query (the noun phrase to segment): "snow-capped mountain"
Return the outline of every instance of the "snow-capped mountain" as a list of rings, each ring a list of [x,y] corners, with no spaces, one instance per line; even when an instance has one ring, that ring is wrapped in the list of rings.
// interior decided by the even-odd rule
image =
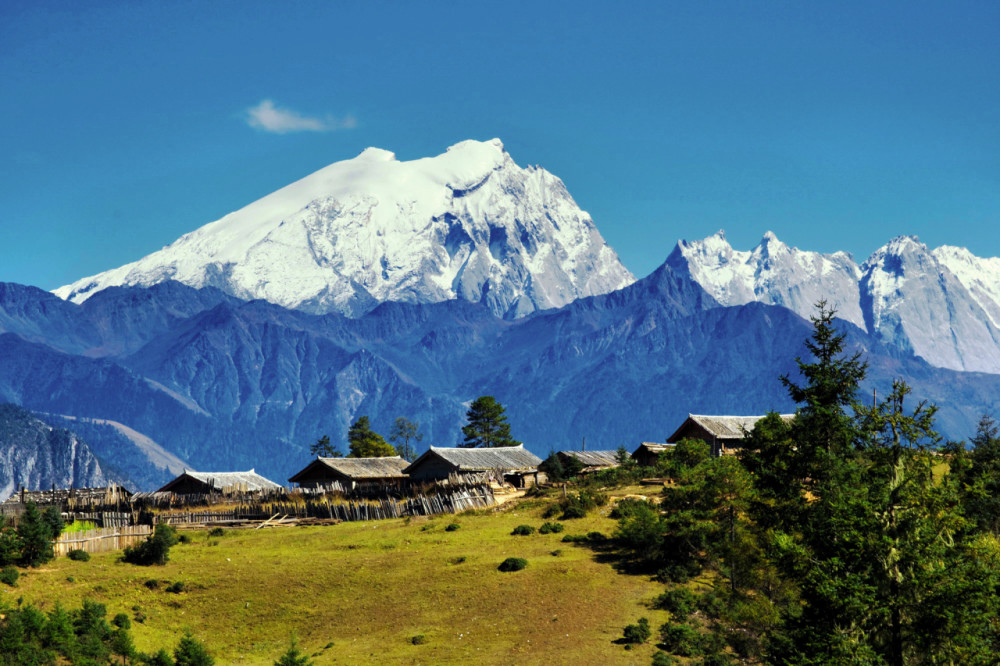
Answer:
[[[828,255],[800,250],[781,243],[770,231],[752,251],[734,251],[721,231],[701,241],[679,241],[667,262],[674,268],[685,272],[723,306],[735,306],[755,301],[785,306],[805,318],[815,313],[814,304],[824,298],[843,317],[894,348],[920,356],[932,365],[956,370],[1000,373],[1000,259],[979,259],[963,248],[945,246],[931,251],[915,237],[902,235],[877,250],[859,267],[848,253],[840,252]]]
[[[607,293],[632,283],[634,279],[599,233],[588,214],[578,208],[561,180],[539,167],[522,168],[515,164],[498,139],[486,142],[464,141],[436,157],[401,162],[390,152],[370,147],[356,158],[332,164],[237,211],[181,237],[172,244],[140,260],[57,289],[56,295],[79,303],[108,286],[147,286],[172,279],[194,287],[213,286],[242,299],[259,299],[316,313],[336,311],[358,316],[383,301],[434,302],[456,299],[485,303],[495,314],[511,318],[569,303],[579,297]]]
[[[814,303],[824,298],[837,310],[840,317],[864,328],[865,324],[859,304],[858,284],[860,272],[851,255],[842,251],[827,255],[800,250],[783,243],[769,230],[758,245],[750,251],[735,251],[725,238],[724,230],[699,241],[680,240],[666,262],[672,267],[689,272],[692,278],[723,306],[735,306],[757,301],[786,307],[805,317],[814,313]]]

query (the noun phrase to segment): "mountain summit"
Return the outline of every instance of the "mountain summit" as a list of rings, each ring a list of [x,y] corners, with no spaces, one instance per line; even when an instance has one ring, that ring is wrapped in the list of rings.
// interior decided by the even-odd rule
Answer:
[[[588,214],[578,207],[560,179],[539,167],[518,167],[498,139],[484,142],[463,141],[436,157],[401,162],[389,151],[369,147],[355,158],[335,163],[186,235],[168,246],[140,260],[57,289],[54,294],[77,303],[110,286],[147,286],[172,279],[194,287],[212,286],[242,299],[259,299],[315,313],[340,312],[357,317],[384,301],[423,303],[459,299],[486,304],[496,315],[511,318],[566,304],[580,297],[606,293],[630,284],[635,279],[603,239]]]

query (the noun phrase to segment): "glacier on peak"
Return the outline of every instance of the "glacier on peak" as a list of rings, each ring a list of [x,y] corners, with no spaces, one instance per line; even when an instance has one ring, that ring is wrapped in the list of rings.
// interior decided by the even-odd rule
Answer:
[[[559,178],[538,167],[519,168],[498,139],[487,141],[461,141],[439,156],[399,162],[391,151],[370,147],[353,159],[336,162],[179,238],[173,243],[137,261],[56,289],[55,295],[79,303],[107,286],[148,285],[171,279],[194,287],[213,286],[239,298],[268,300],[283,306],[321,313],[335,310],[356,317],[383,301],[434,302],[456,298],[483,303],[499,316],[516,317],[563,305],[579,297],[607,293],[632,283],[634,278],[603,239],[588,214],[578,207]]]

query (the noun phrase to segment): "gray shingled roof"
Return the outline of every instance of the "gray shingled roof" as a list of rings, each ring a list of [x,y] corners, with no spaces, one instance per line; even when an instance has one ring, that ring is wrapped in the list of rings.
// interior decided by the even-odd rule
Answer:
[[[598,451],[578,451],[568,450],[566,451],[559,451],[558,454],[574,458],[580,461],[586,467],[602,467],[618,465],[617,455],[617,451],[612,450]]]
[[[404,477],[403,471],[410,463],[398,456],[392,457],[356,458],[318,458],[322,463],[344,475],[356,479],[396,477]]]
[[[496,469],[511,470],[524,470],[536,468],[543,461],[520,445],[513,447],[474,448],[462,448],[432,447],[413,463],[414,465],[423,458],[430,455],[437,455],[453,465],[461,472],[483,471]],[[409,468],[403,472],[408,473]]]
[[[198,472],[185,469],[184,474],[210,485],[214,488],[219,489],[245,484],[247,489],[251,491],[277,489],[281,487],[277,484],[256,473],[254,469],[244,472]]]
[[[689,414],[688,418],[682,426],[667,441],[673,440],[688,421],[692,421],[699,425],[718,439],[733,440],[742,440],[745,432],[752,432],[757,421],[761,420],[766,415],[746,416],[718,415],[701,415]],[[794,414],[782,414],[781,418],[788,421],[794,418]]]

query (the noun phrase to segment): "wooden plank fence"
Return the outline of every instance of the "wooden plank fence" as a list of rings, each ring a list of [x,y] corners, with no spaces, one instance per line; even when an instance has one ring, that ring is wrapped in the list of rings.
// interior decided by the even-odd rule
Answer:
[[[152,527],[145,525],[131,525],[133,526],[107,527],[69,533],[64,533],[53,543],[54,551],[57,556],[68,554],[70,550],[79,549],[91,553],[99,553],[120,550],[145,540],[152,532]]]
[[[480,486],[426,496],[422,495],[408,498],[386,498],[363,501],[330,501],[326,499],[305,499],[299,502],[272,501],[245,505],[222,511],[197,511],[193,512],[173,511],[155,513],[155,520],[175,525],[182,524],[229,523],[263,521],[275,515],[297,518],[309,518],[332,519],[344,521],[363,521],[414,516],[456,513],[470,509],[486,508],[496,505],[492,490],[489,486]]]

